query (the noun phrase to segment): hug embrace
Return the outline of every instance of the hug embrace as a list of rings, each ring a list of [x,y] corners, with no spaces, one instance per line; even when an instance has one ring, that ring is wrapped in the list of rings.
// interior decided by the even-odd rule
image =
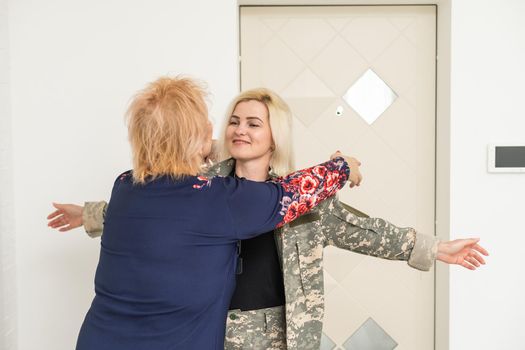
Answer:
[[[410,228],[401,228],[383,219],[366,217],[338,200],[336,192],[347,184],[351,187],[361,185],[360,161],[336,151],[326,162],[294,171],[291,131],[292,117],[289,107],[276,93],[264,88],[248,90],[234,98],[227,111],[219,151],[212,148],[212,126],[208,119],[204,88],[195,79],[177,78],[159,78],[135,96],[127,114],[134,168],[117,176],[109,202],[87,202],[83,207],[71,204],[55,204],[56,210],[48,216],[50,227],[66,231],[83,225],[91,237],[101,236],[101,251],[95,279],[95,297],[81,328],[77,344],[77,350],[181,349],[319,349],[324,315],[323,248],[328,245],[384,259],[406,261],[410,267],[425,271],[430,269],[436,260],[474,270],[485,262],[482,256],[488,254],[475,238],[443,242]],[[210,165],[209,159],[218,157],[223,160]]]

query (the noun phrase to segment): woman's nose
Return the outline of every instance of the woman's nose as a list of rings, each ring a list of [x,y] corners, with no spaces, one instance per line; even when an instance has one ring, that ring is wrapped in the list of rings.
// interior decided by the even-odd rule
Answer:
[[[246,130],[245,126],[241,125],[238,125],[235,129],[235,134],[238,135],[244,135],[246,134]]]

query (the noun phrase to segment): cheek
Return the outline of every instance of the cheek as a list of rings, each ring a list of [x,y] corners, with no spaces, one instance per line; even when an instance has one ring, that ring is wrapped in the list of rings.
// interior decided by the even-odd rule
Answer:
[[[225,147],[227,151],[231,153],[232,149],[233,132],[233,128],[229,127],[227,127],[227,128],[224,135],[224,147]]]
[[[228,126],[225,131],[224,137],[225,135],[225,141],[231,141],[233,139],[234,129],[230,126]]]
[[[273,143],[271,130],[269,129],[264,129],[260,136],[261,143],[266,147],[271,147],[272,143]]]

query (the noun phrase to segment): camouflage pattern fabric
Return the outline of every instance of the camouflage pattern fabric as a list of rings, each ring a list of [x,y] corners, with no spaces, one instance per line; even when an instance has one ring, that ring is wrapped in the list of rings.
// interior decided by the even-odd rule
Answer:
[[[268,350],[281,350],[286,349],[285,322],[285,314],[283,306],[276,307],[249,311],[229,310],[227,318],[225,340],[224,348],[227,350]]]
[[[83,222],[84,227],[88,235],[93,238],[101,236],[103,229],[104,218],[106,213],[107,204],[104,200],[99,202],[85,202],[82,216]]]
[[[410,266],[426,272],[433,266],[439,241],[433,236],[421,234],[410,228],[400,228],[380,218],[372,218],[361,215],[359,211],[353,210],[342,203],[335,196],[326,200],[303,217],[275,231],[275,239],[283,273],[286,303],[285,308],[286,333],[287,349],[292,350],[319,350],[324,312],[323,253],[324,246],[331,245],[358,253],[386,259],[407,261]],[[85,228],[101,228],[104,212],[105,202],[87,202],[84,211],[89,212],[85,216],[88,222],[84,221]],[[235,164],[233,158],[219,163],[208,169],[206,176],[228,176],[234,168]],[[91,237],[100,235],[101,231],[91,231]]]

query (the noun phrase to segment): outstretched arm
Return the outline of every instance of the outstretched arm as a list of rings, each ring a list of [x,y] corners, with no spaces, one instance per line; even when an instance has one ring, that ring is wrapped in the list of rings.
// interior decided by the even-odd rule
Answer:
[[[107,206],[106,202],[102,201],[98,202],[86,202],[84,207],[73,204],[68,204],[52,203],[56,210],[47,216],[48,221],[49,219],[48,226],[57,230],[64,232],[84,225],[85,229],[89,236],[93,237],[97,237],[101,235],[103,230],[103,224]]]
[[[406,260],[410,266],[420,270],[427,271],[431,268],[436,259],[451,264],[457,264],[472,270],[485,263],[481,255],[488,255],[487,251],[477,244],[478,240],[467,239],[445,242],[440,242],[436,237],[419,233],[412,228],[404,228],[398,227],[385,220],[378,218],[359,217],[347,210],[336,198],[332,198],[326,214],[322,216],[323,233],[327,239],[325,243],[359,253],[392,260]]]

